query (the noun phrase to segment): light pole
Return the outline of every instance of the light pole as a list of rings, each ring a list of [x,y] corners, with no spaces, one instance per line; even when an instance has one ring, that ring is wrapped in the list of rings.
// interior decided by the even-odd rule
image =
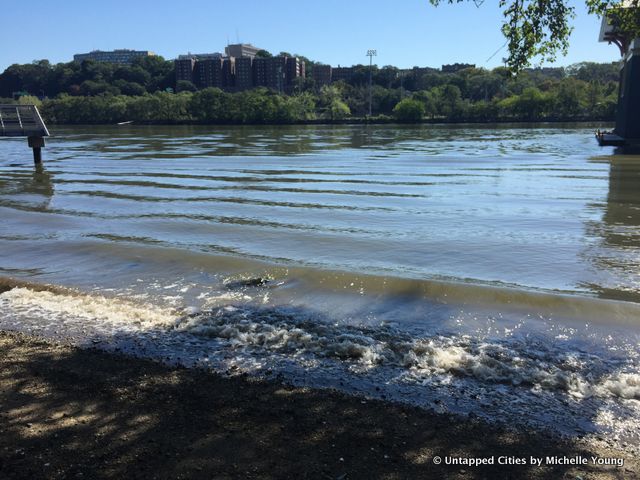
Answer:
[[[373,116],[372,115],[372,60],[373,56],[377,56],[377,50],[371,50],[371,49],[367,51],[367,57],[368,55],[370,59],[369,80],[369,117]]]

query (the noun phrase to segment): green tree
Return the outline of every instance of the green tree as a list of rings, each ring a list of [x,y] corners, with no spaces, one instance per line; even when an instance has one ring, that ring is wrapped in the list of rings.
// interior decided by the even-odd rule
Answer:
[[[287,107],[291,116],[291,121],[297,121],[312,120],[316,118],[315,114],[316,108],[316,97],[309,92],[305,92],[291,96],[285,97],[288,104]]]
[[[144,85],[148,84],[151,78],[150,74],[142,68],[138,66],[128,67],[130,66],[124,66],[117,69],[113,74],[113,80],[124,80],[128,82],[134,82],[139,84]]]
[[[606,63],[584,62],[568,67],[568,74],[580,80],[588,82],[595,81],[603,83],[610,82],[617,82],[620,74],[620,67],[618,62]]]
[[[581,112],[581,107],[583,103],[585,86],[584,82],[582,82],[573,78],[568,78],[561,81],[555,93],[554,109],[554,113],[558,116],[564,119],[571,119],[577,117]]]
[[[330,103],[327,109],[327,113],[328,117],[332,120],[338,120],[346,118],[350,116],[351,112],[347,104],[340,100],[336,99]]]
[[[421,90],[430,90],[434,88],[442,85],[446,83],[446,79],[445,76],[438,72],[434,72],[432,73],[428,73],[419,78],[416,83],[416,87]]]
[[[455,120],[461,117],[463,110],[463,105],[461,92],[458,86],[449,84],[439,87],[438,87],[433,91],[436,102],[436,107],[439,114],[449,119]]]
[[[118,88],[123,95],[132,96],[137,96],[142,95],[146,93],[146,89],[141,84],[134,82],[130,82],[123,80],[115,80],[112,85]]]
[[[491,122],[496,121],[499,117],[499,109],[497,101],[487,101],[481,100],[470,105],[467,114],[467,119],[471,121],[480,122]]]
[[[342,119],[347,117],[352,113],[349,107],[343,100],[342,91],[339,85],[335,84],[331,85],[325,85],[321,87],[318,97],[318,103],[325,118],[332,120]],[[342,89],[347,86],[342,85]]]
[[[481,100],[488,101],[492,99],[501,92],[504,88],[505,83],[503,77],[497,74],[490,72],[482,71],[468,79],[468,95],[470,99],[476,101]]]
[[[605,91],[603,86],[600,82],[596,81],[588,82],[585,92],[585,107],[589,115],[599,116],[597,112],[599,107],[604,101],[605,95]]]
[[[116,87],[113,87],[106,82],[102,80],[97,81],[89,80],[85,80],[80,86],[80,93],[85,96],[94,96],[102,94],[109,92],[117,94],[120,93],[119,90],[115,91]]]
[[[395,89],[385,88],[379,85],[374,85],[372,91],[372,109],[374,114],[380,114],[391,115],[395,106],[401,99],[401,93],[399,89]]]
[[[230,100],[228,94],[217,88],[206,88],[194,94],[191,99],[190,107],[190,111],[193,117],[198,120],[209,123],[215,123],[229,121]]]
[[[374,76],[373,81],[377,84],[385,88],[392,88],[395,84],[399,77],[399,68],[389,65],[387,65],[378,70]]]
[[[185,91],[194,92],[198,89],[197,88],[193,83],[187,80],[179,80],[176,84],[176,91],[178,92]]]
[[[542,118],[549,106],[549,102],[546,96],[538,89],[534,87],[527,87],[516,99],[515,106],[515,112],[519,118],[530,121],[538,120]]]
[[[433,92],[424,90],[414,93],[412,98],[422,102],[425,110],[425,115],[433,118],[437,113],[437,107]]]
[[[419,122],[423,118],[425,111],[423,103],[417,100],[407,98],[400,101],[393,109],[393,114],[396,119],[401,122]]]
[[[40,107],[42,103],[40,99],[37,97],[29,95],[23,95],[18,99],[17,103],[21,105],[35,105],[39,107]]]
[[[554,61],[558,53],[567,54],[569,37],[573,29],[571,22],[575,15],[575,9],[568,0],[500,0],[499,5],[502,9],[505,20],[502,25],[502,32],[507,40],[509,52],[507,63],[512,70],[519,71],[528,66],[534,57],[538,57],[543,61]],[[620,8],[621,4],[620,0],[584,0],[589,12],[600,17],[607,15],[618,28],[630,38],[640,37],[640,0],[627,0],[626,5],[634,8]],[[429,0],[432,5],[437,6],[443,3],[452,4],[470,0]],[[477,0],[472,0],[477,4]]]

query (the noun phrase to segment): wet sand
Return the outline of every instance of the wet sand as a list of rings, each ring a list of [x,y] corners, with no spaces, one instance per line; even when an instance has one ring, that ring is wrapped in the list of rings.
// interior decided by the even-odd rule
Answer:
[[[285,385],[276,378],[265,382],[242,376],[228,378],[196,370],[172,368],[150,361],[52,343],[18,333],[0,332],[0,478],[14,479],[217,478],[313,479],[512,478],[622,479],[640,477],[638,462],[630,452],[621,452],[593,442],[561,440],[546,433],[488,424],[476,418],[461,418],[402,405],[350,396],[335,391],[306,389]],[[445,457],[494,459],[494,466],[445,465]],[[587,465],[546,465],[545,457],[585,458]],[[624,466],[602,466],[591,463],[591,457],[624,459]],[[530,456],[544,459],[541,467],[531,465]],[[435,455],[444,459],[442,464],[434,465]],[[511,464],[499,465],[500,457]]]

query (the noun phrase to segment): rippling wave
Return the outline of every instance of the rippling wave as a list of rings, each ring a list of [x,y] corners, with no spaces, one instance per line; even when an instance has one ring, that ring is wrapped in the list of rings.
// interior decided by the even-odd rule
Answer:
[[[573,431],[605,430],[640,439],[638,332],[640,311],[640,156],[613,155],[596,147],[589,128],[566,125],[543,125],[536,127],[491,126],[137,127],[56,128],[44,152],[44,166],[34,168],[24,141],[3,138],[0,144],[0,276],[0,326],[220,371],[277,371],[298,383],[344,388],[462,412],[483,412],[488,416],[525,417]]]

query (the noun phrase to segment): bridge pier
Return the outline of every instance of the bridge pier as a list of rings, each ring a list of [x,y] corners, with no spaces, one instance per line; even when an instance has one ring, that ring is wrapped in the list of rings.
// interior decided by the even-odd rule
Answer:
[[[603,17],[599,41],[617,45],[622,55],[615,127],[611,132],[597,132],[596,137],[600,146],[626,146],[634,148],[640,145],[640,38],[635,38],[617,28],[606,13]],[[622,8],[631,8],[631,4],[626,6],[623,0]]]
[[[623,60],[623,65],[621,69],[619,93],[616,120],[615,133],[626,140],[629,143],[635,144],[640,143],[640,37],[631,42]]]
[[[43,137],[37,136],[28,136],[28,143],[29,147],[33,149],[34,164],[39,165],[42,161],[41,149],[45,146],[45,142]]]

